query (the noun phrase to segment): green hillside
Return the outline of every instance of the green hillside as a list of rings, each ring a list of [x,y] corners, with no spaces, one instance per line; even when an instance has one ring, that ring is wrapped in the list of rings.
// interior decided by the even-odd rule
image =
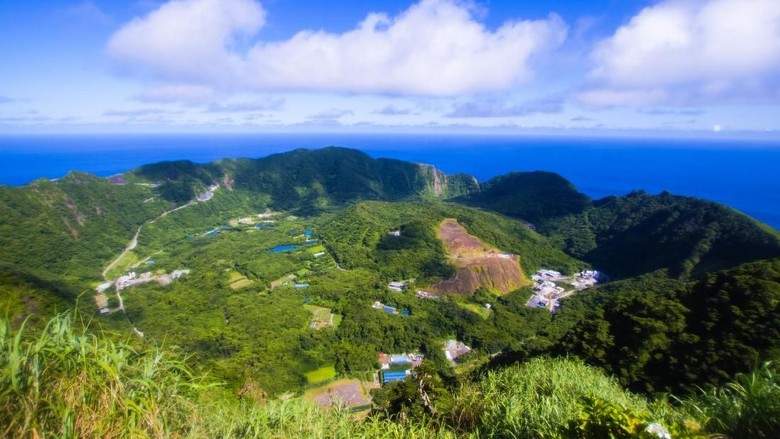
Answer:
[[[667,279],[658,275],[649,275],[606,285],[593,294],[573,297],[561,314],[561,319],[566,320],[567,314],[576,315],[577,322],[561,339],[557,352],[563,354],[574,354],[618,377],[622,383],[638,391],[660,391],[722,382],[736,373],[748,370],[762,361],[777,360],[780,349],[780,260],[768,260],[741,265],[731,270],[713,273],[699,281],[686,283]]]
[[[554,174],[542,172],[514,173],[496,178],[485,184],[483,190],[458,199],[456,201],[496,211],[533,224],[554,243],[569,254],[585,261],[614,277],[627,278],[659,270],[665,270],[674,277],[700,276],[708,272],[733,267],[742,263],[780,256],[780,239],[777,233],[747,216],[727,207],[709,201],[669,194],[650,195],[638,190],[624,197],[614,196],[595,201],[578,192],[571,183]]]
[[[715,203],[666,193],[654,196],[640,192],[592,201],[562,177],[547,172],[511,173],[480,185],[471,175],[446,175],[432,166],[369,157],[360,151],[332,148],[299,150],[258,159],[227,159],[203,165],[185,161],[151,164],[110,179],[74,172],[57,181],[41,180],[20,188],[0,187],[0,279],[3,310],[0,397],[2,436],[64,436],[321,437],[612,437],[646,437],[639,429],[660,421],[678,438],[725,432],[733,437],[769,437],[778,423],[770,415],[779,397],[776,366],[760,364],[780,360],[780,241],[777,232],[740,213]],[[545,268],[570,276],[592,267],[608,274],[611,281],[579,290],[561,278],[549,283],[543,300],[559,300],[560,309],[539,306],[533,286],[510,285],[499,295],[482,282],[460,295],[434,288],[460,275],[459,254],[445,249],[466,248],[486,259],[518,261],[525,277]],[[336,392],[350,388],[373,401],[359,404],[361,422],[349,412],[317,408],[297,397]],[[380,387],[380,354],[421,354],[411,380]],[[462,231],[445,246],[437,233],[444,220],[455,219]],[[470,348],[454,361],[443,348],[450,339]],[[473,268],[490,282],[499,278],[484,264]],[[71,307],[79,318],[51,317]],[[674,405],[657,392],[677,392]],[[87,398],[78,399],[72,389],[82,389]],[[473,244],[456,248],[458,237]]]

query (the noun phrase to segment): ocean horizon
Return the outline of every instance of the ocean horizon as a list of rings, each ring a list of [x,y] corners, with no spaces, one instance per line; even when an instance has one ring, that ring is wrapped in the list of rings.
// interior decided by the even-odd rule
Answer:
[[[554,171],[572,182],[578,190],[596,199],[612,195],[624,195],[636,189],[656,193],[664,191],[716,201],[745,213],[777,229],[780,223],[780,141],[736,140],[593,138],[561,137],[525,137],[497,135],[345,134],[234,134],[184,135],[163,134],[159,135],[68,135],[0,136],[0,185],[21,186],[40,178],[57,179],[74,170],[82,171],[105,177],[134,169],[144,164],[175,160],[190,160],[197,163],[206,163],[225,158],[258,158],[299,148],[315,149],[330,146],[337,146],[358,149],[375,158],[392,158],[434,165],[448,174],[467,173],[482,181],[513,171]]]

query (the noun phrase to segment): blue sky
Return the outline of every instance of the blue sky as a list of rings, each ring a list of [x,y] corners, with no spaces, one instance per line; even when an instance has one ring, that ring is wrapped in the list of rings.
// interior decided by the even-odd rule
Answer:
[[[731,136],[778,136],[780,121],[780,0],[673,0],[507,1],[425,0],[417,1],[217,0],[61,1],[0,1],[0,133],[83,132],[280,132],[292,131],[385,132],[431,131],[448,132],[533,133],[537,132]]]

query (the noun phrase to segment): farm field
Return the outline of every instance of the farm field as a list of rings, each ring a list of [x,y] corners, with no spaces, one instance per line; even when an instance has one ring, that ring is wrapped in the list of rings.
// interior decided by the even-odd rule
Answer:
[[[306,381],[311,385],[318,384],[333,379],[336,375],[336,371],[334,366],[326,366],[315,370],[305,373]]]

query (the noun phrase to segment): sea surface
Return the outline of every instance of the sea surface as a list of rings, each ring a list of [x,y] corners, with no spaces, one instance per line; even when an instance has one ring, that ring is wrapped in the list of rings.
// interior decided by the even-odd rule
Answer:
[[[185,159],[203,163],[227,157],[261,157],[298,148],[319,148],[333,145],[359,149],[374,157],[389,157],[434,165],[448,173],[469,173],[482,181],[512,171],[543,170],[557,172],[575,184],[579,190],[596,199],[610,195],[623,195],[638,188],[654,194],[666,190],[676,194],[698,197],[724,203],[780,230],[780,141],[694,140],[456,135],[312,134],[259,134],[255,135],[114,135],[0,136],[0,184],[18,186],[40,178],[60,178],[72,170],[86,171],[101,176],[108,176],[159,161]]]

